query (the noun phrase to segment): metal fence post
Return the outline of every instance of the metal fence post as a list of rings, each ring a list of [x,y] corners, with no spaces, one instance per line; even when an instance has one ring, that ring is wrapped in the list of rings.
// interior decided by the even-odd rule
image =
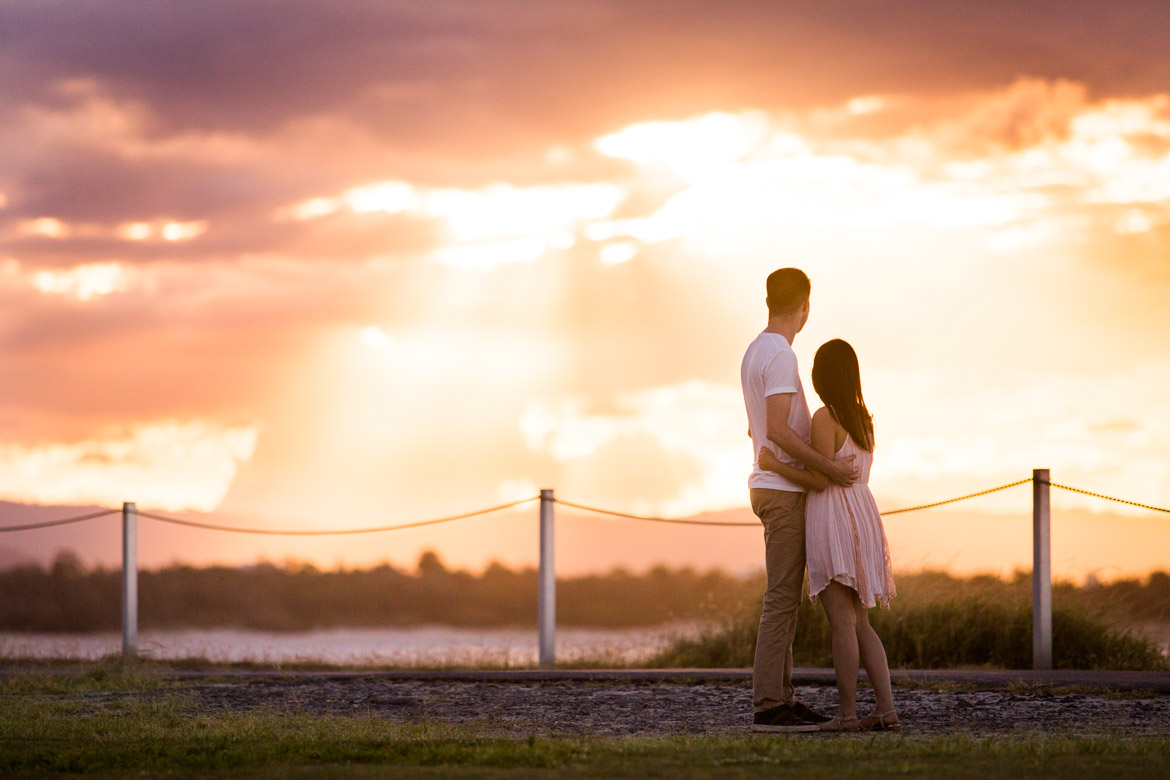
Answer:
[[[539,668],[552,668],[555,664],[555,630],[556,624],[555,585],[554,508],[555,504],[554,491],[550,489],[541,489],[540,494],[540,545],[538,598]]]
[[[122,652],[124,660],[133,660],[137,655],[138,600],[137,595],[136,525],[137,515],[136,504],[132,502],[124,502],[122,511],[123,527],[122,605],[122,633],[123,637]]]
[[[1052,616],[1050,510],[1050,473],[1048,469],[1035,469],[1033,473],[1033,575],[1032,579],[1033,599],[1033,668],[1039,670],[1049,670],[1053,668],[1052,640]]]

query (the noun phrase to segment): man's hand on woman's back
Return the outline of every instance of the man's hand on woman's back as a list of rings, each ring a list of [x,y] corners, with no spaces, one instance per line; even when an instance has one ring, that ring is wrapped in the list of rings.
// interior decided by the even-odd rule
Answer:
[[[857,481],[860,476],[860,468],[854,464],[855,455],[849,455],[832,461],[832,468],[825,473],[832,482],[843,487],[848,487]]]

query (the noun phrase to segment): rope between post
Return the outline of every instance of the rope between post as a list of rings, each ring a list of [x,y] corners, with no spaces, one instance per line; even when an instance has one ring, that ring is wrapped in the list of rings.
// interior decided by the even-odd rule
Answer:
[[[86,515],[58,520],[12,526],[0,527],[0,533],[29,530],[64,525],[81,522],[120,513],[122,509],[112,509]]]
[[[441,524],[487,514],[507,509],[537,500],[539,496],[524,499],[463,514],[412,523],[366,528],[326,530],[286,530],[251,528],[220,525],[180,519],[146,512],[138,511],[139,516],[162,522],[201,529],[240,533],[265,535],[312,536],[347,535],[393,531]]]
[[[946,500],[923,505],[894,510],[890,510],[879,513],[883,516],[917,511],[953,503],[977,497],[1004,490],[1028,483],[1032,482],[1032,479],[1025,479],[1019,481],[978,492]]]
[[[724,522],[714,521],[701,521],[644,516],[602,509],[598,508],[555,499],[557,503],[565,506],[595,513],[643,521],[690,525],[746,527],[759,527],[759,523]],[[919,506],[881,512],[882,516],[918,511],[957,502],[1004,490],[1031,482],[1030,478],[967,495]]]
[[[310,536],[348,535],[394,531],[436,525],[488,514],[540,500],[541,495],[467,513],[412,523],[367,528],[324,530],[285,530],[238,527],[199,522],[150,513],[139,510],[138,515],[152,520],[206,530],[265,535]],[[633,520],[671,524],[716,527],[760,527],[757,522],[732,522],[677,519],[620,512],[562,500],[555,497],[551,500],[566,507],[588,512]],[[120,509],[111,509],[70,518],[12,526],[0,527],[0,533],[40,529],[82,522],[120,513]],[[949,504],[1016,487],[1034,481],[1025,479],[1008,484],[934,503],[882,512],[883,516],[919,511]],[[1053,487],[1077,493],[1162,513],[1170,513],[1169,509],[1113,497],[1053,482],[1045,482]]]
[[[759,522],[739,522],[702,521],[645,516],[613,511],[565,501],[558,499],[554,499],[556,503],[575,509],[606,515],[643,521],[675,524],[688,525],[733,527],[761,527]]]
[[[1110,501],[1116,502],[1154,511],[1165,513],[1170,513],[1170,509],[1153,506],[1096,493],[1073,487],[1051,482],[1047,482],[1053,487]]]

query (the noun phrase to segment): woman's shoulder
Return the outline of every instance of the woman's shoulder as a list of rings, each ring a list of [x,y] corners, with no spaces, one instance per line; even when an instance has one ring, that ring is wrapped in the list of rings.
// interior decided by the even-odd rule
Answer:
[[[823,435],[831,434],[833,441],[833,451],[837,453],[849,438],[848,430],[844,428],[827,407],[821,407],[814,414],[812,420],[812,429],[816,438],[818,431],[823,431]]]
[[[823,406],[816,410],[812,417],[812,421],[814,425],[822,425],[836,427],[841,427],[831,412],[827,407]]]

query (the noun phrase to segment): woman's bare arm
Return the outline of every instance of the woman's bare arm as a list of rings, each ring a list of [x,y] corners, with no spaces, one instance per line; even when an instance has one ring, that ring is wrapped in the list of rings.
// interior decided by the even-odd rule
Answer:
[[[859,476],[860,472],[854,464],[855,455],[849,455],[839,460],[824,455],[798,435],[787,423],[793,397],[792,393],[777,393],[766,397],[766,431],[767,439],[781,449],[792,458],[808,468],[817,470],[827,475],[832,482],[844,486],[851,485]]]
[[[758,460],[760,468],[778,474],[788,480],[809,490],[817,491],[824,490],[830,483],[828,477],[818,471],[796,468],[788,464],[781,462],[771,450],[765,446],[761,448],[758,454]]]
[[[776,473],[794,483],[814,491],[821,491],[828,487],[830,480],[825,474],[813,469],[800,469],[780,461],[768,447],[761,447],[758,456],[758,462],[762,469]],[[811,442],[813,449],[831,461],[839,448],[837,440],[845,437],[839,435],[839,427],[826,408],[820,408],[812,419]]]

